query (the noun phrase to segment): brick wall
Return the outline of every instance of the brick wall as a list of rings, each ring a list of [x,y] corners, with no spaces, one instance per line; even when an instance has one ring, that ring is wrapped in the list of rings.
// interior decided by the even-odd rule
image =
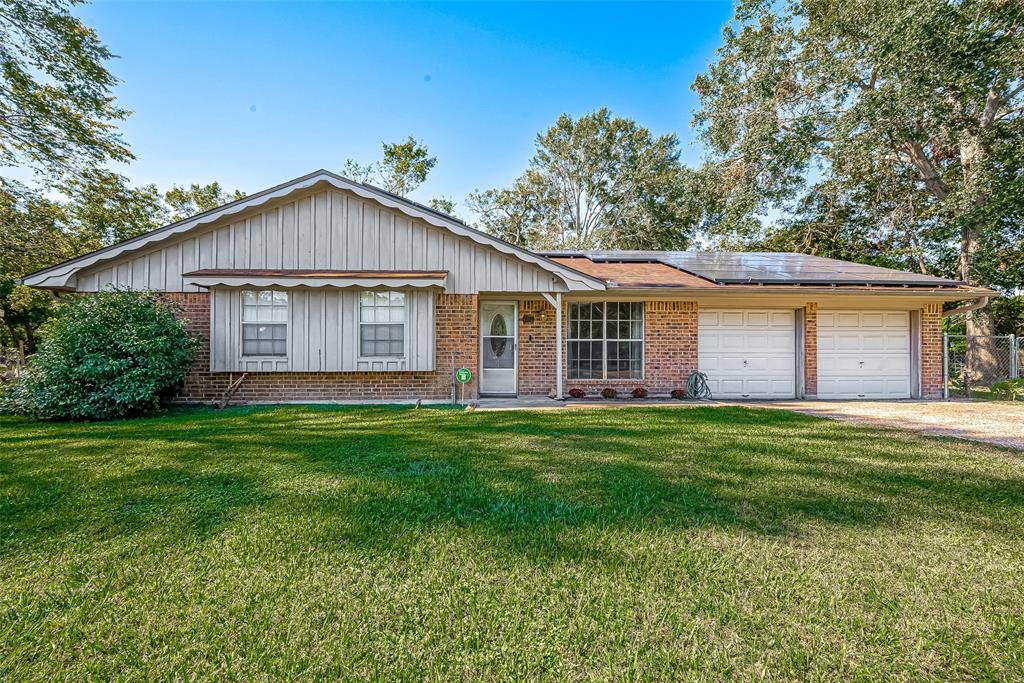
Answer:
[[[817,327],[817,315],[818,305],[814,302],[807,302],[804,307],[804,378],[805,382],[804,393],[806,398],[815,398],[817,394],[817,360],[818,350]]]
[[[477,295],[439,294],[436,298],[436,351],[435,370],[427,372],[286,372],[250,373],[233,398],[233,402],[245,402],[373,400],[447,399],[450,395],[453,351],[456,366],[472,368],[474,375],[472,382],[466,386],[465,395],[467,399],[476,397],[477,339]],[[208,403],[218,400],[233,379],[237,379],[241,373],[209,372],[209,330],[210,306],[208,293],[169,293],[165,295],[182,306],[189,329],[201,335],[204,341],[198,357],[177,398],[180,402]]]
[[[556,347],[555,338],[556,311],[546,300],[519,300],[519,320],[518,327],[519,349],[518,393],[523,396],[545,396],[555,389],[556,381]]]
[[[596,395],[606,386],[627,393],[642,385],[654,396],[666,396],[675,388],[685,389],[687,379],[690,373],[697,369],[697,303],[690,301],[647,301],[645,307],[644,378],[623,380],[580,380],[564,377],[564,390],[567,394],[572,387],[581,387],[591,395]],[[556,369],[555,346],[555,310],[544,300],[525,300],[519,302],[520,317],[519,328],[519,394],[523,396],[545,396],[555,388]],[[567,341],[563,334],[563,364],[568,369]],[[563,303],[563,324],[568,323],[567,304]]]
[[[921,331],[921,380],[922,398],[941,398],[943,386],[943,357],[942,308],[941,304],[926,304],[921,311],[920,325]]]

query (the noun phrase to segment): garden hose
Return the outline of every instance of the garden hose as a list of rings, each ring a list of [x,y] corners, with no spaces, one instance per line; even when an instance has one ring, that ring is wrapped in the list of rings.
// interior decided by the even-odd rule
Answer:
[[[707,377],[703,372],[695,371],[689,375],[687,386],[687,396],[692,399],[711,400],[712,394],[707,383]]]

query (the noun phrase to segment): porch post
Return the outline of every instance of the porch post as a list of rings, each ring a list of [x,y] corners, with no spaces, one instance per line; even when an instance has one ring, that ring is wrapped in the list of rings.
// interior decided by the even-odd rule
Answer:
[[[556,313],[555,317],[556,325],[556,393],[559,400],[563,399],[563,344],[562,337],[563,333],[562,312],[562,295],[560,292],[555,294],[555,305]]]

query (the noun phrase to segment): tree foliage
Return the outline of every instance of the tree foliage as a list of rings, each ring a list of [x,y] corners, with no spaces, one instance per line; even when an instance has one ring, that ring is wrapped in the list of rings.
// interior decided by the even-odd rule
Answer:
[[[158,406],[160,398],[183,380],[199,346],[199,339],[189,334],[175,307],[157,294],[128,291],[108,291],[85,297],[77,297],[60,306],[55,317],[42,327],[43,341],[23,376],[0,396],[4,410],[37,418],[64,420],[100,420],[142,414]]]
[[[508,188],[473,192],[468,201],[484,230],[515,243],[536,248],[611,248],[660,249],[685,248],[698,218],[688,190],[688,171],[680,164],[678,140],[674,135],[656,136],[630,119],[614,117],[606,107],[578,119],[563,114],[550,129],[536,138],[536,151],[526,171]]]
[[[0,166],[25,166],[50,179],[78,174],[83,169],[114,161],[127,161],[133,157],[117,132],[115,124],[129,114],[115,105],[111,92],[117,81],[104,65],[113,56],[92,30],[70,14],[70,7],[79,0],[0,0]]]
[[[404,197],[409,195],[423,183],[437,163],[436,157],[431,156],[427,147],[409,135],[404,141],[393,143],[382,142],[382,159],[365,165],[351,159],[346,160],[342,173],[352,180],[375,184],[392,193]]]
[[[46,267],[148,232],[170,221],[203,211],[244,195],[240,192],[225,193],[216,182],[206,185],[192,185],[187,189],[176,186],[163,196],[154,185],[132,186],[124,176],[102,169],[92,168],[70,177],[50,192],[9,181],[0,181],[0,311],[4,324],[0,331],[0,348],[8,346],[21,347],[30,354],[35,349],[35,329],[49,316],[53,303],[51,295],[14,284],[17,279]]]
[[[164,194],[164,200],[170,209],[171,213],[170,220],[176,221],[209,211],[231,202],[243,199],[246,195],[237,189],[232,192],[224,191],[218,182],[216,181],[205,185],[192,184],[187,188],[175,185]]]
[[[776,212],[797,216],[770,237],[811,250],[874,248],[879,259],[936,273],[954,274],[971,283],[1011,286],[1020,270],[1024,187],[1021,164],[1024,145],[1024,4],[1007,0],[872,0],[843,3],[820,0],[739,0],[714,64],[693,83],[702,103],[694,119],[712,155],[703,172],[720,191],[714,224],[717,234],[755,243],[765,237],[757,217]],[[973,317],[975,334],[991,327],[983,313]],[[855,243],[870,239],[872,247]]]
[[[428,203],[428,206],[436,211],[438,211],[451,215],[453,216],[456,204],[451,198],[442,196],[440,197],[431,198]]]
[[[166,223],[169,216],[158,188],[152,184],[139,187],[132,186],[125,176],[103,169],[86,169],[82,174],[73,177],[60,188],[68,200],[65,205],[69,225],[88,242],[81,246],[90,251],[146,233]]]

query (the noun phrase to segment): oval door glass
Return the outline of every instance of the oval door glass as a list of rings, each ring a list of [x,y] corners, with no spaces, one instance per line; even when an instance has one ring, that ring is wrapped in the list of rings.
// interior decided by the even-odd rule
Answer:
[[[484,349],[483,367],[493,369],[510,369],[514,367],[513,338],[509,333],[510,326],[503,313],[497,311],[492,318],[488,329],[489,333],[485,339],[483,345]]]

